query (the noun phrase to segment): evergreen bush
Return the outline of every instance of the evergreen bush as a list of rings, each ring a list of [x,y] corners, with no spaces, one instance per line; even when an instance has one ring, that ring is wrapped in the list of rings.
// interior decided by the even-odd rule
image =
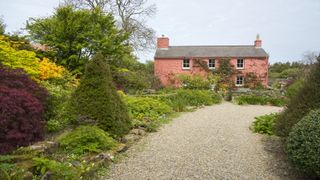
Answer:
[[[99,127],[104,130],[115,136],[121,136],[129,132],[131,125],[126,105],[123,103],[114,86],[110,72],[109,66],[106,64],[106,60],[102,54],[98,54],[93,57],[93,59],[87,64],[85,72],[82,78],[81,78],[79,87],[75,91],[71,99],[71,104],[73,108],[74,113],[80,116],[84,116],[92,119],[97,120]]]
[[[288,104],[285,110],[279,117],[276,122],[276,133],[281,136],[287,137],[292,127],[298,122],[307,114],[312,110],[320,108],[320,55],[317,60],[318,61],[314,66],[310,73],[303,84],[303,85],[295,96],[291,99],[290,99]]]
[[[104,150],[109,150],[116,146],[116,142],[110,137],[108,133],[105,132],[101,129],[95,126],[80,126],[70,133],[67,134],[59,138],[58,142],[61,149],[69,153],[72,153],[81,155],[85,153],[96,153],[100,152]]]
[[[286,144],[286,151],[289,158],[296,167],[300,170],[310,175],[320,177],[320,110],[316,110],[310,112],[307,116],[303,117],[297,124],[293,126],[292,130],[289,134]]]

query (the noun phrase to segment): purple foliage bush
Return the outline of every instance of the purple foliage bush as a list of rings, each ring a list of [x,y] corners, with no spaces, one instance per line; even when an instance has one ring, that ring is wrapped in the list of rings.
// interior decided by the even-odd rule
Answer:
[[[20,70],[10,70],[6,68],[0,67],[0,138],[0,154],[8,153],[16,148],[16,147],[29,145],[31,143],[42,139],[43,135],[44,103],[47,98],[47,91],[39,86]]]
[[[31,94],[39,100],[43,105],[47,102],[48,98],[48,93],[46,89],[40,86],[27,75],[22,69],[18,69],[12,70],[6,67],[2,66],[0,66],[0,86],[5,86],[9,88],[18,89],[24,90],[25,91]]]

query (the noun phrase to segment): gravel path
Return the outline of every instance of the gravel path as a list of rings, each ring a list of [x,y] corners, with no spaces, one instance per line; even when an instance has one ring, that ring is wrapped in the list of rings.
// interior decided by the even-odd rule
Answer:
[[[240,106],[225,102],[223,104],[206,107],[190,113],[185,113],[156,133],[152,133],[128,151],[129,157],[124,159],[120,163],[112,165],[107,179],[203,179],[294,179],[290,171],[286,171],[286,162],[282,162],[266,149],[268,145],[264,142],[264,136],[252,133],[248,128],[253,120],[255,116],[276,112],[281,110],[280,108],[268,106]],[[137,151],[141,145],[143,149]]]

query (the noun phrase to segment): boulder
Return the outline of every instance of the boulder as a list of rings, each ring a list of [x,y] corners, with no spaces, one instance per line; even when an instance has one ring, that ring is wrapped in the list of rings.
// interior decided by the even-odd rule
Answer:
[[[36,143],[28,147],[28,149],[32,151],[43,152],[50,151],[48,150],[53,149],[57,147],[57,143],[56,143],[52,141],[42,141],[37,143]]]
[[[141,136],[145,136],[146,134],[146,132],[142,129],[132,129],[130,132],[130,134],[140,135]]]

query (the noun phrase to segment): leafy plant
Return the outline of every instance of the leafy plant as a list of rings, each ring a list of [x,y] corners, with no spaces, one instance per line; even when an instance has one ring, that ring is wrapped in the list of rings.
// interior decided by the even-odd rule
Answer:
[[[37,77],[41,80],[45,80],[53,78],[62,78],[65,70],[62,66],[59,66],[52,62],[47,58],[42,58],[44,59],[40,61],[39,66],[39,77]]]
[[[63,129],[64,128],[69,124],[77,118],[71,112],[70,105],[70,101],[71,95],[74,89],[72,86],[56,84],[52,82],[46,81],[42,81],[41,84],[43,86],[48,90],[50,96],[49,97],[48,102],[49,106],[49,110],[46,112],[47,126],[46,126],[48,131],[51,132],[56,132]]]
[[[109,150],[114,147],[116,146],[116,142],[110,137],[108,133],[105,132],[99,128],[95,126],[80,126],[73,131],[61,137],[60,137],[58,141],[61,149],[69,153],[73,153],[76,154],[81,155],[85,153],[95,153],[100,152],[104,150]]]
[[[22,179],[23,173],[24,175],[24,170],[16,166],[16,165],[14,162],[14,156],[8,155],[0,155],[0,179],[9,180],[14,179]]]
[[[22,69],[33,78],[37,78],[39,75],[39,62],[38,64],[39,59],[36,57],[36,53],[26,50],[20,50],[13,47],[11,46],[13,46],[8,39],[4,36],[0,35],[0,64],[7,66],[13,69]]]
[[[166,115],[172,112],[172,108],[165,103],[156,99],[145,97],[132,97],[126,96],[128,97],[124,97],[125,103],[127,104],[130,114],[132,121],[133,126],[138,127],[146,127],[148,131],[155,131],[155,129],[159,126],[159,122],[158,121]]]
[[[255,95],[241,95],[235,98],[235,102],[240,105],[248,104],[255,105],[267,105],[267,104],[275,106],[282,106],[286,103],[285,102],[284,98],[276,97],[272,98],[274,97],[261,96]]]
[[[147,117],[152,119],[156,119],[162,116],[171,112],[171,107],[166,104],[165,103],[155,99],[142,97],[128,97],[124,99],[127,105],[132,118],[138,119],[142,119]]]
[[[177,89],[179,90],[175,90],[163,91],[163,93],[167,93],[160,96],[156,96],[155,98],[157,98],[163,101],[173,108],[174,110],[179,112],[181,111],[185,111],[187,106],[193,106],[210,105],[218,103],[222,102],[221,101],[221,97],[216,93],[212,91],[208,90],[197,90],[181,89]]]
[[[119,68],[115,74],[114,79],[117,84],[119,88],[123,89],[126,91],[138,90],[142,90],[150,87],[150,83],[148,82],[148,78],[145,73],[137,71],[131,71],[127,69],[121,68],[120,70]]]
[[[101,54],[97,54],[88,64],[84,75],[81,79],[80,84],[71,98],[71,105],[73,108],[76,115],[87,117],[97,121],[99,127],[108,132],[112,135],[117,136],[121,136],[129,132],[131,125],[126,105],[122,101],[115,88],[113,84],[112,79],[109,68],[105,61],[105,58]]]
[[[183,86],[183,88],[188,89],[204,89],[208,90],[212,89],[213,86],[219,81],[219,77],[217,76],[211,75],[207,77],[203,77],[199,75],[187,75],[181,74],[177,76],[181,82]]]
[[[300,87],[303,87],[304,80],[302,79],[303,78],[299,79],[294,82],[290,85],[288,87],[285,94],[289,99],[291,99],[295,97],[300,89],[302,88]]]
[[[253,122],[252,127],[253,131],[257,133],[271,135],[273,135],[273,131],[275,123],[275,121],[278,116],[278,114],[277,113],[273,113],[271,114],[255,117],[256,120]]]
[[[286,109],[279,117],[276,124],[276,131],[278,135],[286,137],[289,133],[292,127],[298,122],[307,114],[312,110],[320,108],[320,90],[319,92],[320,86],[320,57],[318,57],[318,62],[316,63],[300,89],[296,95],[291,99],[290,99]]]
[[[286,142],[286,151],[291,162],[300,170],[310,175],[320,177],[320,135],[320,110],[311,111],[311,112],[300,120],[297,124],[293,126],[292,131],[290,132]]]
[[[73,167],[65,163],[61,163],[54,160],[52,160],[45,158],[33,158],[35,173],[35,174],[39,175],[43,175],[47,172],[49,171],[51,172],[50,179],[52,178],[53,180],[64,179],[68,180],[81,178],[80,177],[80,173]]]

